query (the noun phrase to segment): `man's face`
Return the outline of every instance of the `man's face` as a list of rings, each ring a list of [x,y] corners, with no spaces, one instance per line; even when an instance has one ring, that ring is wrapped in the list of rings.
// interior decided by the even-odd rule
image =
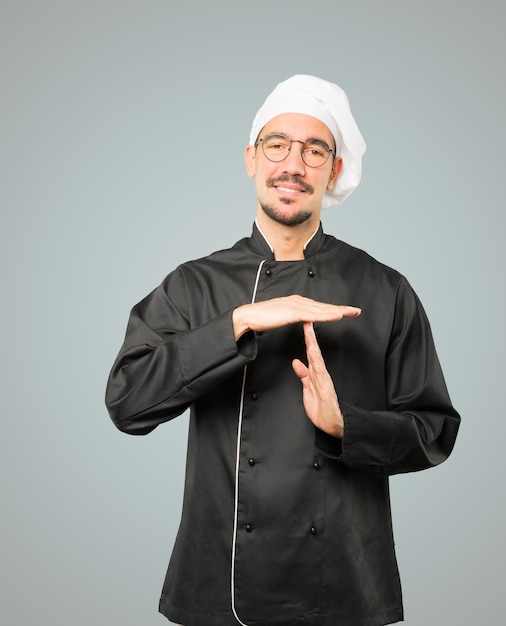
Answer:
[[[322,202],[325,191],[333,187],[342,168],[342,160],[330,155],[326,163],[318,167],[311,167],[304,163],[301,154],[302,144],[294,142],[288,155],[284,160],[275,162],[269,160],[265,155],[260,144],[256,147],[248,146],[245,153],[246,170],[249,176],[255,179],[258,206],[269,217],[279,223],[291,226],[303,223],[308,220],[319,221]],[[295,113],[285,113],[275,117],[266,124],[259,135],[260,139],[272,134],[283,135],[289,139],[304,141],[314,139],[324,142],[333,150],[335,142],[331,132],[325,124],[312,116]]]

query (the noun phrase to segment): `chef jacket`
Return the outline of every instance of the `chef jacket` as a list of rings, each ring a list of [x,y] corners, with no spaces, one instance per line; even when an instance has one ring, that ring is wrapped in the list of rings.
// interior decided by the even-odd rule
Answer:
[[[361,251],[324,233],[321,226],[305,248],[303,261],[275,261],[271,247],[255,225],[251,237],[240,240],[234,247],[181,265],[131,311],[125,340],[109,377],[106,400],[112,420],[122,432],[142,435],[191,408],[182,518],[158,608],[168,619],[186,626],[376,626],[400,621],[403,617],[400,583],[393,542],[388,475],[425,469],[443,462],[453,449],[460,418],[450,402],[424,309],[405,278]],[[345,423],[343,441],[321,432],[306,416],[302,400],[302,387],[290,364],[294,358],[306,359],[301,323],[263,332],[249,332],[235,342],[231,313],[238,305],[298,294],[323,302],[354,305],[363,309],[360,317],[315,325],[319,345],[337,391]]]

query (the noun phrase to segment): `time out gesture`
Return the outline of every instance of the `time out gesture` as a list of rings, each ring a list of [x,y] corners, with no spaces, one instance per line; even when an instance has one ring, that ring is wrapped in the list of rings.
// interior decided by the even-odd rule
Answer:
[[[304,334],[306,347],[307,365],[296,359],[291,363],[294,371],[301,381],[303,390],[303,400],[306,413],[315,426],[327,433],[341,439],[344,433],[344,422],[333,381],[327,369],[314,332],[313,322],[326,322],[337,321],[345,317],[358,317],[362,310],[352,306],[323,303],[297,295],[293,295],[241,306],[234,310],[232,318],[236,340],[249,331],[261,332],[299,322],[304,322]]]

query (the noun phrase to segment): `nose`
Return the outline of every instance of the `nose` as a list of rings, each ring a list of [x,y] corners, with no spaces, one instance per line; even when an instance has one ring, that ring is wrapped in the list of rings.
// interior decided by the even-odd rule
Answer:
[[[305,172],[305,164],[302,158],[301,147],[302,142],[296,140],[292,140],[290,150],[286,158],[282,162],[283,166],[283,170],[288,173],[294,175],[296,174],[302,176]]]

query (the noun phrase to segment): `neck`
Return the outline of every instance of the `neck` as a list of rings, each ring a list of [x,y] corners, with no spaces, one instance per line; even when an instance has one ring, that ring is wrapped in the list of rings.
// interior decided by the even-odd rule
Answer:
[[[304,259],[304,248],[319,226],[319,220],[311,218],[302,224],[291,226],[287,226],[279,223],[269,218],[261,210],[257,212],[256,221],[257,225],[272,248],[274,253],[274,257],[276,261],[291,261]]]

